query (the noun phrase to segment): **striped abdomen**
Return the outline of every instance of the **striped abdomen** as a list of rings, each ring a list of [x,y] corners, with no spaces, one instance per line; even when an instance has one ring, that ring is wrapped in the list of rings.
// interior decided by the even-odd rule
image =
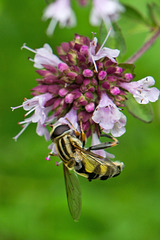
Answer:
[[[105,180],[112,177],[118,176],[121,172],[123,168],[123,163],[117,162],[111,162],[110,160],[106,160],[102,158],[99,158],[99,156],[94,154],[93,157],[91,151],[90,153],[86,152],[87,153],[83,152],[80,153],[82,160],[78,165],[78,162],[76,162],[75,169],[76,172],[80,175],[89,179],[90,182],[92,179],[96,179]]]

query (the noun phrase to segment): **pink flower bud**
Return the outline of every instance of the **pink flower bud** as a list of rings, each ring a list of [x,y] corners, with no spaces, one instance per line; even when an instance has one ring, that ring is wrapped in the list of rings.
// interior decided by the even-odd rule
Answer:
[[[69,69],[68,65],[64,63],[59,63],[58,66],[59,71],[62,72]]]
[[[72,91],[72,94],[74,94],[74,99],[78,99],[81,95],[81,92],[78,90],[76,89]]]
[[[95,88],[93,87],[91,87],[89,88],[88,89],[89,92],[94,92],[95,90]]]
[[[133,75],[131,73],[127,73],[126,72],[125,77],[127,80],[132,80],[133,79]]]
[[[86,97],[90,99],[93,99],[93,94],[90,92],[86,92],[85,94],[85,98]]]
[[[92,77],[93,76],[93,72],[89,69],[85,69],[83,72],[84,77]]]
[[[85,106],[86,111],[89,112],[93,112],[95,108],[95,104],[92,102],[88,104]]]
[[[84,54],[88,54],[88,46],[84,45],[80,48],[80,53]]]
[[[101,62],[97,62],[97,68],[100,69],[98,70],[103,69],[103,63]]]
[[[100,71],[98,75],[99,80],[104,80],[107,74],[106,71]]]
[[[117,87],[112,87],[110,91],[110,93],[114,95],[118,95],[120,93],[120,89]]]
[[[110,89],[110,84],[106,81],[105,80],[102,84],[102,87],[105,89]]]
[[[64,88],[63,88],[59,90],[58,94],[62,97],[64,97],[68,92],[69,91]]]
[[[107,80],[111,82],[117,81],[117,78],[114,76],[107,76]]]
[[[90,83],[90,80],[89,79],[85,79],[83,82],[83,85],[86,86]]]
[[[77,73],[73,72],[70,72],[66,74],[71,80],[73,80],[77,77]]]
[[[120,67],[116,67],[116,73],[122,73],[123,71],[124,70]]]
[[[65,100],[66,103],[72,103],[74,99],[74,95],[71,93],[70,93],[66,95]]]

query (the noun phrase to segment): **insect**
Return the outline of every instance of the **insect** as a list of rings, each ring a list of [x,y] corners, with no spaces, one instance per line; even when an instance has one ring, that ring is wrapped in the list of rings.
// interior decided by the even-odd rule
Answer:
[[[63,163],[64,174],[66,191],[68,204],[71,215],[76,222],[79,219],[81,211],[81,192],[77,175],[74,173],[76,173],[86,178],[90,181],[93,179],[105,180],[109,178],[114,177],[120,174],[124,166],[123,162],[113,162],[107,158],[103,158],[103,157],[92,152],[92,150],[96,150],[103,149],[114,146],[118,144],[118,140],[106,134],[100,135],[103,137],[107,137],[112,139],[112,142],[106,142],[96,145],[92,146],[87,149],[85,149],[86,136],[81,127],[81,132],[77,131],[69,121],[72,128],[67,124],[63,124],[53,125],[51,124],[52,129],[50,133],[50,137],[55,145],[57,154],[59,156]]]

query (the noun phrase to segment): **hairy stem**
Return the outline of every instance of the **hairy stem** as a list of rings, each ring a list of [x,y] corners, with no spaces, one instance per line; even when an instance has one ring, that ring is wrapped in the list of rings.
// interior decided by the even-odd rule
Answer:
[[[129,58],[126,62],[132,64],[144,54],[153,44],[160,34],[160,28],[158,28],[158,29],[152,37],[138,50],[134,55]]]

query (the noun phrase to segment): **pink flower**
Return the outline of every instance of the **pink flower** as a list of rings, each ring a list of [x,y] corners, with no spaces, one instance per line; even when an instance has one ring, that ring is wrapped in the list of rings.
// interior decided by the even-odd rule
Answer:
[[[97,67],[95,61],[100,60],[100,59],[105,57],[109,58],[112,62],[116,63],[116,59],[114,58],[118,57],[118,56],[120,52],[118,49],[112,49],[105,47],[103,47],[108,38],[110,34],[111,30],[110,30],[107,35],[102,45],[98,51],[96,52],[97,43],[97,39],[95,36],[93,39],[88,50],[89,54],[89,61],[94,63],[96,71],[97,71]]]
[[[60,27],[64,27],[68,26],[71,27],[75,26],[76,22],[75,14],[74,13],[70,5],[70,0],[56,0],[56,1],[48,5],[44,12],[43,17],[44,20],[51,18],[51,21],[48,27],[47,32],[48,35],[52,35],[57,24],[59,22]]]
[[[132,82],[128,83],[126,82],[122,82],[121,81],[120,86],[125,89],[132,94],[136,101],[141,104],[148,104],[150,102],[154,102],[158,100],[160,92],[157,88],[154,87],[150,88],[151,85],[152,87],[155,83],[155,79],[154,81],[153,77],[149,76],[149,77],[144,78],[136,82]]]
[[[71,128],[73,129],[72,124],[74,127],[75,129],[79,130],[78,121],[77,115],[77,111],[73,109],[71,109],[64,117],[60,118],[56,124],[60,123],[64,124],[68,124],[70,127]],[[72,125],[70,125],[70,123],[71,121]],[[69,119],[70,122],[68,122]]]
[[[35,53],[35,55],[34,60],[32,60],[34,63],[34,67],[37,68],[41,68],[45,67],[42,65],[47,65],[49,66],[56,67],[59,65],[57,64],[63,63],[57,56],[53,54],[51,47],[50,48],[49,44],[44,44],[43,47],[38,49],[34,50],[28,47],[25,44],[21,47],[24,48]]]
[[[91,130],[93,127],[98,134],[99,125],[92,120],[92,115],[96,113],[95,109],[99,106],[100,96],[104,93],[110,97],[114,103],[115,112],[119,112],[117,107],[123,107],[125,99],[124,92],[118,84],[126,80],[125,75],[128,73],[122,69],[122,71],[117,72],[117,64],[115,57],[119,55],[119,50],[114,50],[103,47],[110,33],[110,30],[101,47],[99,45],[95,37],[93,41],[86,37],[76,34],[73,41],[63,43],[57,48],[58,54],[57,56],[53,54],[52,50],[48,44],[45,44],[41,49],[33,50],[25,46],[22,47],[35,53],[34,62],[35,67],[42,68],[36,71],[40,76],[37,80],[38,86],[31,89],[33,96],[39,97],[44,94],[49,94],[50,99],[46,100],[44,107],[48,110],[51,109],[47,114],[47,111],[43,123],[37,125],[37,130],[38,135],[45,135],[45,131],[44,124],[58,121],[60,117],[64,116],[71,110],[77,111],[78,118],[77,119],[77,125],[81,125],[88,139],[91,134]],[[122,128],[123,122],[119,121],[119,124],[114,124],[114,129],[119,132]],[[31,122],[33,122],[33,117],[25,120],[25,126]],[[92,70],[95,65],[96,71]],[[112,132],[114,131],[112,126]]]
[[[31,116],[23,121],[19,122],[23,127],[23,128],[18,135],[17,134],[14,138],[16,141],[18,138],[24,131],[28,126],[31,123],[37,123],[37,127],[36,131],[38,135],[42,136],[43,135],[45,136],[46,140],[49,140],[49,133],[45,126],[45,122],[47,121],[47,117],[49,112],[51,109],[51,107],[44,107],[45,103],[50,99],[52,98],[52,95],[48,93],[47,93],[40,95],[36,96],[31,99],[27,100],[24,101],[23,104],[17,107],[12,107],[12,110],[14,110],[18,108],[23,107],[24,110],[28,111],[25,115],[25,117],[29,115],[33,112],[32,116]]]
[[[124,114],[121,112],[120,111],[110,98],[104,93],[103,93],[100,100],[99,104],[94,112],[92,117],[93,121],[100,125],[104,132],[109,133],[111,133],[113,136],[118,137],[125,133],[126,118]]]
[[[43,68],[36,71],[40,76],[37,80],[38,85],[31,89],[33,98],[24,102],[22,106],[27,112],[26,116],[31,115],[20,123],[24,127],[20,133],[15,138],[16,140],[30,123],[37,123],[37,127],[36,131],[39,136],[44,135],[47,140],[50,136],[46,127],[50,122],[55,123],[60,121],[63,123],[69,124],[66,118],[70,120],[75,128],[79,130],[81,126],[87,138],[92,135],[93,128],[99,137],[99,130],[117,136],[121,136],[125,131],[126,119],[125,115],[121,112],[120,107],[125,107],[126,95],[129,90],[140,103],[144,103],[157,100],[159,96],[159,90],[155,88],[148,88],[154,84],[153,78],[149,77],[136,82],[130,82],[134,76],[133,71],[127,71],[127,63],[122,69],[118,66],[115,58],[118,56],[120,50],[105,48],[104,45],[110,33],[110,30],[101,47],[97,42],[97,39],[91,40],[87,37],[76,34],[72,41],[63,43],[57,48],[58,56],[54,55],[49,45],[45,44],[44,47],[36,50],[35,51],[25,46],[23,47],[35,52],[34,63],[37,68]],[[94,70],[94,65],[96,70]]]

